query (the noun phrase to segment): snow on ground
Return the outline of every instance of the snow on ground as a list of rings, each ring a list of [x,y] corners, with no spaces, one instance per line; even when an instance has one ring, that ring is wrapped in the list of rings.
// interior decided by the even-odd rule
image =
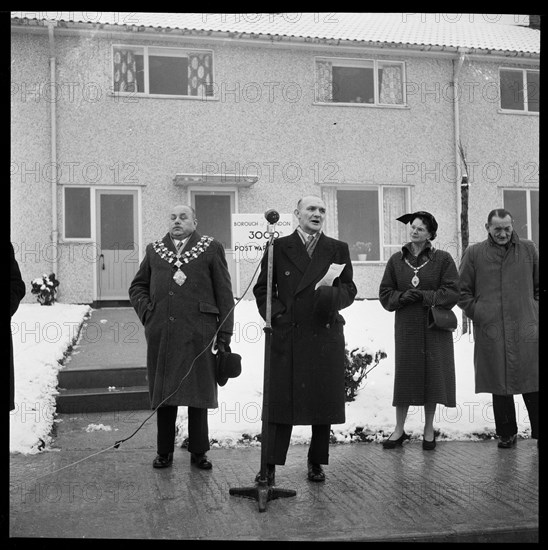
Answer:
[[[21,304],[11,323],[13,337],[16,387],[16,409],[10,413],[10,452],[35,453],[48,449],[52,440],[51,431],[55,418],[55,400],[58,372],[77,339],[79,326],[92,311],[89,306],[57,303],[49,307],[36,304]],[[374,351],[383,350],[388,355],[367,376],[355,400],[346,404],[346,423],[332,426],[336,442],[355,442],[357,429],[369,440],[382,440],[392,432],[395,421],[395,410],[392,406],[392,396],[394,369],[394,313],[386,312],[377,300],[358,301],[341,312],[346,321],[345,332],[348,349],[366,346]],[[257,444],[256,437],[262,430],[261,416],[264,360],[264,325],[253,300],[242,300],[235,309],[235,332],[231,346],[232,351],[242,356],[242,374],[219,389],[219,407],[209,412],[210,438],[214,440],[214,446],[227,447],[243,444]],[[494,436],[494,420],[490,394],[474,394],[473,337],[468,333],[463,335],[460,326],[454,334],[457,393],[457,408],[438,406],[434,426],[440,430],[442,439],[473,440]],[[405,431],[416,438],[421,438],[424,419],[422,407],[410,407]],[[515,396],[519,435],[529,437],[530,425],[522,397]],[[307,443],[310,437],[310,426],[294,426],[291,443]],[[186,421],[186,407],[180,407],[178,418],[178,444],[187,436]],[[89,430],[110,430],[111,426],[89,425]],[[461,320],[461,311],[455,307],[456,316]]]

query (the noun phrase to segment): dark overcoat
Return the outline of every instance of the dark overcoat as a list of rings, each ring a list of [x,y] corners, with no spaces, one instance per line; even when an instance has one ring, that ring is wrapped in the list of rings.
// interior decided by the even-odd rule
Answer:
[[[187,278],[181,286],[174,281],[173,276],[177,269],[174,263],[176,250],[169,233],[160,241],[147,245],[145,256],[129,288],[130,301],[144,326],[147,348],[147,367],[149,388],[152,409],[168,398],[162,405],[189,406],[200,408],[217,408],[217,385],[215,373],[215,357],[211,350],[214,335],[221,322],[220,334],[232,335],[234,301],[229,273],[223,247],[218,241],[207,237],[203,238],[195,231],[190,237],[184,249],[182,258],[186,262],[181,267]]]
[[[458,304],[473,322],[474,345],[475,393],[490,393],[498,395],[508,395],[534,392],[539,390],[538,356],[539,276],[539,256],[535,245],[531,240],[521,239],[514,231],[508,248],[497,245],[489,236],[485,241],[469,246],[465,252],[460,266],[461,296]]]
[[[12,317],[16,312],[22,299],[25,296],[26,290],[25,284],[22,278],[19,266],[15,256],[14,249],[12,244],[10,241],[10,317]],[[11,330],[10,332],[10,411],[14,410],[15,406],[14,366],[13,351],[13,344]]]
[[[456,305],[459,297],[458,273],[454,260],[448,252],[434,249],[429,240],[417,258],[410,253],[410,243],[403,246],[401,251],[394,254],[388,260],[379,290],[379,298],[382,305],[387,311],[395,311],[395,365],[393,406],[420,405],[438,403],[450,407],[456,407],[456,390],[454,356],[453,333],[428,327],[428,317],[429,307],[435,304],[451,309]],[[405,262],[405,258],[416,267],[428,260],[427,264],[418,271],[419,283],[417,287],[423,294],[423,301],[402,306],[399,300],[404,291],[414,288],[411,282],[415,271]]]
[[[343,328],[345,321],[339,311],[351,305],[357,292],[353,279],[352,265],[347,244],[321,233],[311,259],[297,231],[289,235],[275,240],[273,246],[272,307],[272,324],[268,422],[297,425],[334,424],[345,423],[345,342]],[[328,294],[333,301],[327,306],[328,312],[316,308],[319,302],[315,286],[323,277],[332,263],[345,265],[342,273],[333,283],[334,290]],[[266,318],[268,247],[262,261],[261,271],[253,290],[261,317]]]

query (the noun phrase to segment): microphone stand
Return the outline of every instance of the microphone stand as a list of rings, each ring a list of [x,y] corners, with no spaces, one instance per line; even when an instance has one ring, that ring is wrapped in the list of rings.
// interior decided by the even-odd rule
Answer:
[[[261,463],[259,481],[252,487],[230,488],[228,494],[258,500],[259,512],[266,512],[266,502],[279,498],[291,497],[296,495],[296,491],[288,489],[276,488],[268,485],[267,477],[268,425],[269,390],[270,380],[270,357],[272,328],[271,323],[273,256],[274,224],[268,224],[269,241],[267,245],[267,293],[265,327],[264,326],[265,340],[264,367],[261,447]]]

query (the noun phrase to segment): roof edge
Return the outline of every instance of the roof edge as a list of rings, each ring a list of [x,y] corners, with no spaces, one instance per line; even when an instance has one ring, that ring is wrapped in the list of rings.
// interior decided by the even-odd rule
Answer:
[[[56,32],[66,30],[81,31],[85,32],[96,31],[115,33],[134,33],[159,34],[176,38],[206,38],[214,40],[237,40],[243,43],[280,44],[286,44],[317,47],[328,47],[337,46],[342,48],[349,47],[357,48],[392,49],[399,48],[409,51],[456,54],[465,49],[471,54],[482,56],[494,56],[529,58],[540,59],[540,52],[534,52],[519,50],[509,50],[466,48],[458,46],[436,45],[420,43],[400,42],[384,42],[334,38],[306,37],[265,33],[256,33],[188,28],[178,28],[109,23],[87,22],[78,22],[59,19],[55,20],[23,18],[11,16],[11,20],[22,27],[33,28],[45,28],[52,22],[56,23]]]

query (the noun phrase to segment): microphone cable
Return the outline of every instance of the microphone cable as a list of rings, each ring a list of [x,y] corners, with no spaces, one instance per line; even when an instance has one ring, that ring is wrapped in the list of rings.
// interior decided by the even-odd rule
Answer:
[[[157,411],[160,406],[179,390],[183,382],[192,370],[197,359],[206,352],[209,348],[213,346],[216,340],[219,330],[247,293],[257,274],[262,264],[262,259],[260,260],[242,296],[238,298],[218,327],[213,336],[206,346],[193,360],[187,372],[180,381],[176,389],[164,399],[138,427],[128,437],[115,441],[115,443],[101,450],[91,454],[79,460],[52,471],[35,477],[29,480],[25,480],[25,482],[32,482],[47,476],[51,475],[78,464],[90,458],[98,455],[112,449],[118,449],[120,445],[133,437]],[[265,255],[268,249],[274,241],[274,233],[272,232],[264,252]]]

